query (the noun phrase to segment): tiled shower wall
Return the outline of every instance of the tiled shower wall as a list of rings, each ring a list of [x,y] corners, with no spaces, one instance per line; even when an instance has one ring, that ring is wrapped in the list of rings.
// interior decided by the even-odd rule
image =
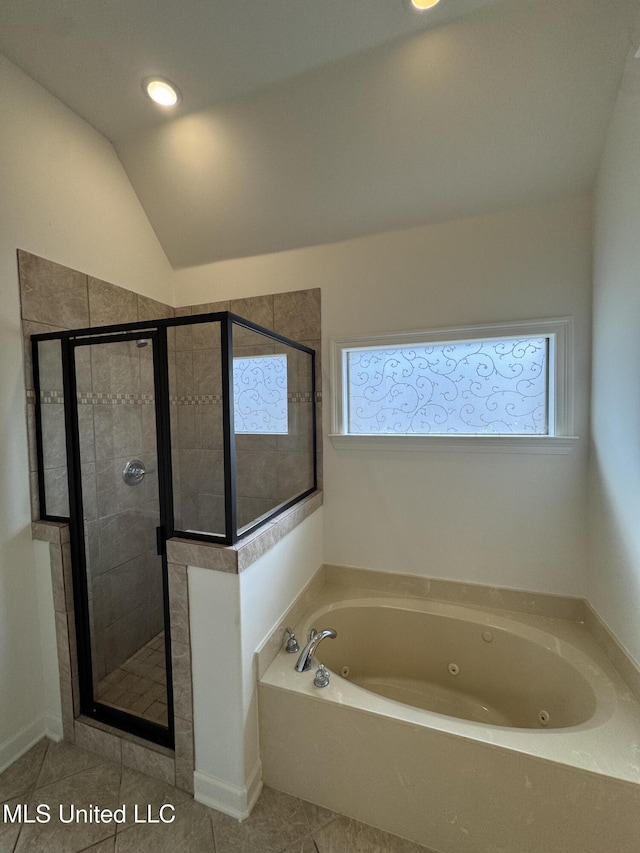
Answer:
[[[93,636],[94,678],[101,680],[163,630],[162,561],[156,551],[155,530],[159,523],[159,515],[153,370],[151,344],[139,349],[133,341],[76,348],[76,358],[91,364],[79,387],[80,434],[87,557]],[[122,477],[123,466],[131,459],[143,459],[148,472],[141,483],[127,486]]]
[[[139,487],[127,487],[120,476],[126,460],[135,457],[155,459],[155,435],[151,346],[140,350],[132,343],[76,348],[76,360],[89,594],[94,655],[94,677],[99,681],[163,628],[161,562],[155,553],[155,528],[158,523],[157,479],[152,472]],[[29,335],[68,328],[78,328],[174,316],[172,307],[24,252],[18,252],[25,351],[30,354]],[[44,463],[49,513],[66,515],[66,454],[59,350],[47,348],[41,371],[41,398],[43,402],[43,427],[47,452]],[[30,434],[33,518],[39,518],[36,473],[33,383],[30,358],[27,363],[28,419]]]
[[[174,329],[175,353],[170,354],[170,389],[174,492],[174,514],[177,529],[217,533],[225,533],[224,473],[220,322],[188,326],[179,326]]]
[[[31,487],[32,517],[36,521],[40,516],[37,480],[37,459],[35,449],[35,404],[31,358],[30,335],[76,328],[81,328],[170,317],[174,316],[174,309],[165,304],[20,250],[18,254],[23,332],[25,340],[25,380],[27,392],[27,410],[29,445],[29,463]],[[66,491],[66,456],[63,452],[64,444],[64,427],[59,414],[51,420],[52,440],[55,434],[55,442],[59,450],[53,457],[50,464],[45,459],[45,470],[52,472],[47,479],[48,484],[54,480]],[[52,390],[59,394],[63,391],[61,386]],[[59,420],[59,428],[54,427],[54,420]]]
[[[174,475],[179,486],[176,504],[177,517],[182,528],[215,532],[224,531],[223,463],[222,452],[219,332],[208,324],[204,328],[192,327],[176,330],[175,393],[172,400]],[[310,443],[312,403],[305,367],[309,357],[286,347],[288,358],[288,435],[236,435],[238,523],[241,527],[311,486],[313,462]],[[316,350],[316,372],[317,434],[321,437],[320,289],[313,289],[177,308],[176,316],[229,311]],[[234,357],[261,355],[275,352],[273,343],[255,332],[234,326]],[[321,488],[321,444],[318,440],[318,487]],[[205,396],[208,403],[189,404]]]

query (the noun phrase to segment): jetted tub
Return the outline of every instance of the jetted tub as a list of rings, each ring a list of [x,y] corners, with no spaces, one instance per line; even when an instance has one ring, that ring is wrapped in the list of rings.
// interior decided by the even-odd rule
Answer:
[[[454,606],[432,602],[428,608],[408,609],[406,601],[386,602],[361,600],[320,611],[311,618],[316,628],[335,628],[338,638],[322,640],[315,658],[337,675],[376,694],[412,706],[445,715],[493,725],[529,728],[559,728],[578,725],[590,719],[596,710],[596,692],[602,683],[594,682],[594,666],[575,648],[542,631],[495,616],[488,621],[486,615]]]
[[[584,625],[579,621],[408,597],[392,597],[380,591],[327,583],[294,628],[302,647],[310,629],[336,629],[338,638],[322,640],[315,657],[330,670],[331,681],[325,689],[313,686],[314,669],[300,674],[294,668],[297,657],[280,650],[259,680],[260,733],[264,783],[272,787],[446,853],[556,853],[631,853],[640,847],[640,706]]]

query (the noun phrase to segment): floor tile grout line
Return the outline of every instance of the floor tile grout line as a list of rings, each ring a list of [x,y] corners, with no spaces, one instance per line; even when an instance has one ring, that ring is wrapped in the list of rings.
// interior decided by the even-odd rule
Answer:
[[[213,849],[212,853],[217,853],[217,846],[215,832],[214,817],[213,810],[209,808],[210,814],[209,818],[210,822],[211,834],[213,845]]]
[[[87,847],[80,849],[82,850],[75,851],[75,853],[86,853],[94,847],[107,841],[112,838],[115,839],[115,832],[113,835],[109,835],[97,842],[94,842]],[[114,844],[114,852],[115,850],[115,842]]]
[[[38,786],[38,782],[42,773],[49,750],[53,743],[51,739],[45,735],[38,743],[45,739],[46,744],[38,770],[35,778],[35,782],[31,791],[30,795],[36,790]]]
[[[45,759],[52,741],[45,735],[46,745],[38,771],[36,778],[36,783],[25,790],[24,795],[28,800],[35,792],[38,780],[41,774]],[[22,822],[12,848],[11,853],[15,853],[19,842],[24,825]],[[22,797],[22,794],[18,794],[17,797]],[[11,797],[10,799],[15,799],[15,797]]]
[[[118,803],[121,804],[123,803],[123,795],[124,773],[124,765],[120,764],[120,776],[118,790]],[[117,836],[121,829],[121,824],[116,824],[115,830],[116,844],[117,842]],[[115,843],[114,845],[114,851],[115,849]]]
[[[318,850],[314,835],[327,827],[342,816],[342,815],[335,813],[332,817],[317,826],[299,837],[285,848],[276,852],[278,853],[285,853],[293,847],[306,841],[310,840],[316,848]]]
[[[32,795],[46,787],[71,778],[76,775],[87,772],[89,770],[93,770],[104,765],[116,767],[120,767],[121,766],[105,758],[103,758],[99,763],[91,767],[73,771],[72,773],[55,779],[40,786],[34,787],[30,794]],[[92,755],[102,758],[95,753],[85,750]]]

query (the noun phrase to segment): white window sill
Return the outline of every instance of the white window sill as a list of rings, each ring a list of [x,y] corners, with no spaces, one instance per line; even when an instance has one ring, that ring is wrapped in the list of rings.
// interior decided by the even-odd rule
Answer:
[[[337,449],[364,450],[384,450],[457,452],[535,454],[569,454],[579,438],[575,436],[523,436],[489,435],[469,436],[455,435],[361,434],[329,434],[333,445]]]

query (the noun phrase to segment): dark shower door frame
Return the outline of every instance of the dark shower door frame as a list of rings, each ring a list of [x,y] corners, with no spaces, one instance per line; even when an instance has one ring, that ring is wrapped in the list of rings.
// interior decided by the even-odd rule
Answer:
[[[83,715],[169,748],[174,748],[174,724],[171,649],[166,541],[169,521],[172,517],[172,486],[169,423],[169,388],[166,327],[108,334],[83,331],[78,336],[68,335],[61,338],[63,385],[65,409],[69,496],[69,522],[72,563],[80,694],[80,710]],[[162,575],[165,641],[165,660],[167,688],[167,727],[117,709],[96,700],[93,671],[83,504],[80,438],[77,403],[75,351],[78,347],[141,340],[150,340],[152,346],[158,482],[159,524],[156,531],[157,551],[162,561]]]
[[[31,336],[34,380],[36,449],[38,464],[38,493],[42,520],[69,523],[70,532],[80,689],[81,712],[85,715],[157,743],[171,747],[174,741],[173,698],[172,694],[166,541],[173,536],[225,546],[233,545],[317,490],[317,450],[315,350],[230,312],[214,312],[203,314],[43,333]],[[162,554],[168,713],[168,728],[154,724],[95,701],[92,671],[82,496],[81,465],[74,352],[76,347],[93,343],[137,340],[143,338],[153,341],[154,386],[155,394],[160,523],[158,530],[158,552]],[[252,331],[310,355],[311,429],[313,468],[313,481],[306,490],[286,501],[238,532],[236,513],[236,460],[233,415],[233,325]],[[223,408],[223,441],[225,508],[225,534],[196,533],[174,527],[171,451],[168,350],[167,342],[168,328],[220,322],[221,365]],[[43,458],[43,437],[38,343],[54,340],[61,344],[69,500],[69,517],[48,513]]]

